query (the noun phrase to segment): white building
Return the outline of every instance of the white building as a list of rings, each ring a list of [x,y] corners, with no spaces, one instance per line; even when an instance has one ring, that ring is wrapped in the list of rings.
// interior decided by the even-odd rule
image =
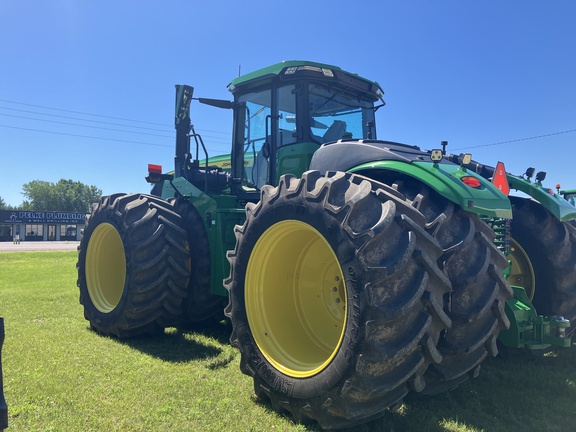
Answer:
[[[13,241],[16,237],[21,241],[71,241],[80,240],[80,230],[84,227],[85,223],[86,214],[74,212],[44,211],[4,210],[0,210],[0,241]]]

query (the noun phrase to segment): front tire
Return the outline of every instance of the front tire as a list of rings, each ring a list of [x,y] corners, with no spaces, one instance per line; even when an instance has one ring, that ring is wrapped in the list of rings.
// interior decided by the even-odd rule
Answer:
[[[382,416],[385,408],[398,405],[409,390],[421,391],[425,385],[423,374],[431,362],[439,362],[441,357],[435,349],[440,333],[451,324],[442,309],[443,296],[450,290],[449,282],[435,264],[441,250],[435,241],[423,231],[423,216],[407,205],[395,191],[360,176],[337,173],[322,174],[310,170],[300,180],[290,175],[283,176],[277,187],[263,186],[260,203],[247,205],[246,222],[234,230],[237,238],[236,248],[227,255],[231,265],[231,277],[224,282],[231,298],[226,313],[233,323],[232,344],[241,351],[241,370],[253,378],[256,395],[269,400],[276,411],[290,413],[297,422],[317,421],[324,429],[347,427]]]
[[[102,334],[116,336],[120,338],[155,332],[178,323],[182,312],[182,301],[185,296],[190,270],[190,259],[185,231],[181,227],[181,218],[167,202],[153,196],[138,194],[116,194],[103,197],[87,218],[83,237],[80,243],[77,267],[80,302],[84,307],[84,314],[93,329]]]

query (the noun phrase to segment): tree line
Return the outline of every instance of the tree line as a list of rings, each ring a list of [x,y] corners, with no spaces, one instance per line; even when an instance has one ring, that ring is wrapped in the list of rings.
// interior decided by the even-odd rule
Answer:
[[[76,212],[82,212],[86,213],[90,212],[91,204],[98,201],[102,195],[102,191],[94,185],[89,186],[78,181],[62,179],[55,183],[38,180],[34,180],[23,185],[22,194],[25,198],[22,204],[18,206],[12,206],[7,204],[1,196],[0,199],[0,210],[26,210],[49,211],[55,210],[59,211]]]

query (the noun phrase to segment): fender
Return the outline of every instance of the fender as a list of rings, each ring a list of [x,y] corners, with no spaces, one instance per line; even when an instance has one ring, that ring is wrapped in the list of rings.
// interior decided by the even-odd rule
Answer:
[[[387,182],[394,181],[399,174],[410,176],[427,185],[442,196],[455,203],[466,211],[489,217],[512,218],[511,204],[505,195],[495,186],[483,177],[460,165],[447,160],[436,162],[431,160],[430,153],[423,151],[418,147],[394,142],[375,140],[358,140],[350,139],[324,144],[313,155],[310,168],[322,172],[334,170],[359,173],[379,181]],[[470,177],[478,186],[472,187],[461,181],[465,177]]]
[[[369,171],[378,179],[378,174],[373,171],[380,170],[391,171],[407,175],[416,179],[427,185],[442,196],[457,204],[465,210],[480,215],[501,218],[512,218],[512,214],[510,202],[506,196],[487,180],[467,169],[454,164],[444,163],[423,162],[416,161],[408,163],[390,160],[362,164],[348,170],[357,173]],[[461,179],[466,176],[476,177],[481,185],[477,188],[473,188],[465,184]]]
[[[531,182],[525,179],[509,174],[508,173],[507,178],[511,189],[523,192],[537,201],[555,216],[559,220],[563,222],[576,219],[576,208],[573,206],[561,196],[554,193],[554,190],[545,188],[540,184]]]

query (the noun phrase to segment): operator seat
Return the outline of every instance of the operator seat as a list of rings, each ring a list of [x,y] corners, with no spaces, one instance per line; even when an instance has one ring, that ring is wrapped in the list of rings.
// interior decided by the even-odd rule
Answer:
[[[342,139],[346,131],[347,126],[346,122],[339,120],[335,120],[332,124],[327,130],[324,134],[322,139],[324,143],[335,141]]]

